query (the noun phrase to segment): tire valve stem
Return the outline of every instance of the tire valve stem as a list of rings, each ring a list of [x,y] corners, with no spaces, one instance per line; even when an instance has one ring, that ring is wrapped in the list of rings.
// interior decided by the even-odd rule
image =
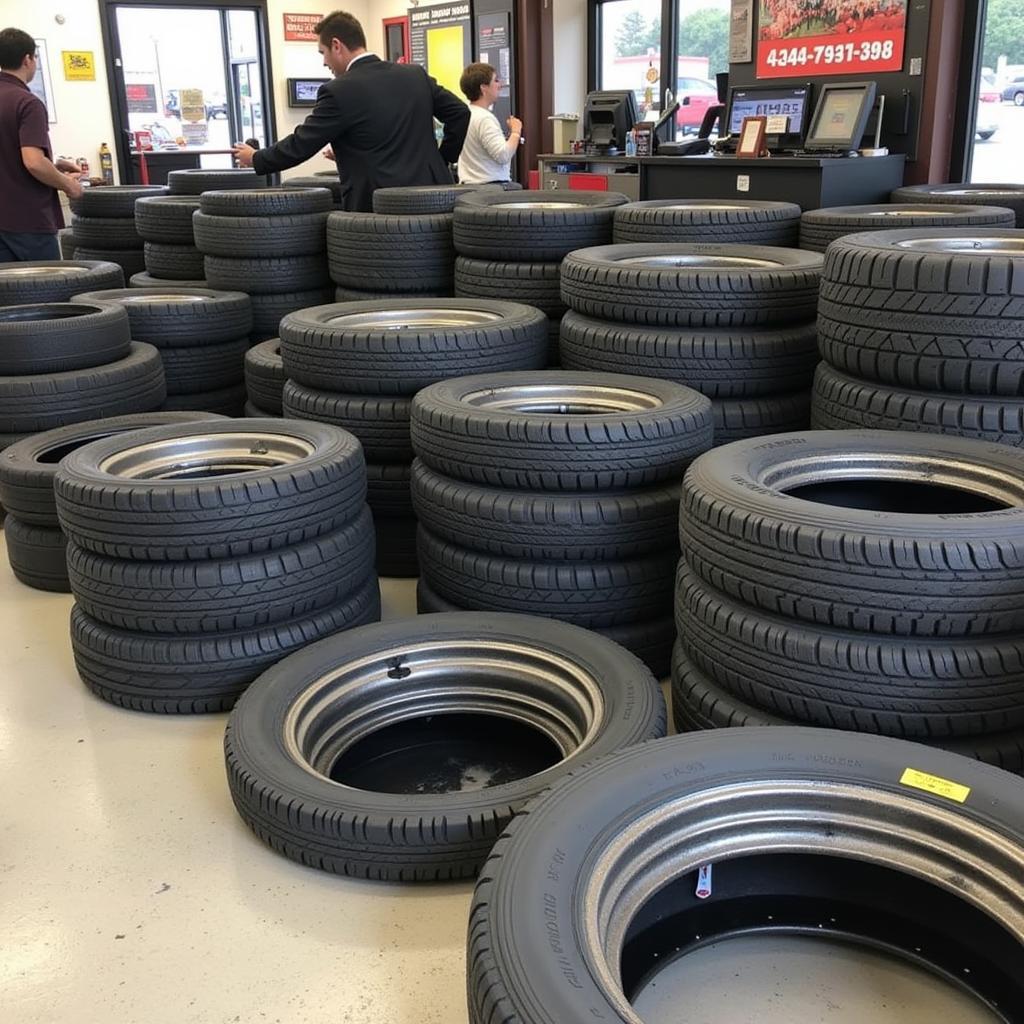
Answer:
[[[712,864],[704,864],[699,867],[695,894],[698,899],[708,899],[712,894]]]
[[[388,660],[389,669],[387,673],[388,678],[396,680],[403,679],[412,674],[412,669],[402,666],[402,658],[400,656]]]
[[[262,441],[255,441],[250,448],[250,455],[266,455],[270,452],[266,442]]]

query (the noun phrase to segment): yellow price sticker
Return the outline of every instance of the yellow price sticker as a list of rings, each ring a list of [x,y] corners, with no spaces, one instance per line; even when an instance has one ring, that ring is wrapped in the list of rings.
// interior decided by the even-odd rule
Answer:
[[[950,780],[911,768],[906,768],[900,779],[901,784],[924,791],[961,803],[965,803],[971,788]]]

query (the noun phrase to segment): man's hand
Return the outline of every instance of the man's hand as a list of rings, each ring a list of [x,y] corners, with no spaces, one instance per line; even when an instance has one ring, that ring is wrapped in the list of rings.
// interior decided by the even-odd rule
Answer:
[[[59,158],[56,162],[56,166],[59,171],[72,174],[81,174],[81,169],[79,165],[72,161],[64,158]]]
[[[514,116],[509,116],[507,120],[507,126],[511,134],[522,134],[523,122],[518,118]]]
[[[336,162],[336,157],[333,150],[332,146],[328,146],[322,151],[322,155],[324,158],[333,162]]]
[[[65,174],[66,180],[66,184],[63,190],[70,199],[75,200],[82,197],[84,189],[77,174],[73,176],[70,174]]]
[[[252,147],[244,143],[234,143],[232,149],[234,157],[240,167],[253,167],[253,156],[257,151]]]

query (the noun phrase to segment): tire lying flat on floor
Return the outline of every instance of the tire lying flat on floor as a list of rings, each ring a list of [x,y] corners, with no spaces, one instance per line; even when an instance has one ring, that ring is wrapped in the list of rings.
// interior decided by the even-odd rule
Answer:
[[[749,325],[794,323],[813,319],[817,310],[819,280],[824,262],[819,254],[769,246],[687,243],[648,243],[597,247],[573,251],[563,260],[561,283],[563,299],[572,310],[600,319],[654,325],[727,327]]]
[[[261,257],[270,252],[280,257],[295,256],[320,253],[324,250],[327,212],[265,216],[234,216],[207,214],[201,210],[192,215],[196,247],[205,254],[227,257]]]
[[[891,201],[895,203],[946,203],[1005,207],[1015,212],[1017,227],[1024,227],[1024,187],[1019,183],[955,183],[951,184],[904,186],[891,193]]]
[[[189,195],[198,196],[207,191],[214,190],[259,188],[265,186],[266,180],[250,169],[184,169],[171,171],[168,175],[168,191],[170,195]]]
[[[205,214],[233,217],[262,217],[287,216],[328,212],[332,208],[333,200],[329,189],[322,187],[304,187],[296,188],[286,185],[247,190],[206,191],[200,197],[200,210]]]
[[[35,589],[64,593],[71,592],[65,557],[66,540],[62,532],[55,527],[39,526],[24,522],[9,514],[3,524],[7,554],[13,573],[18,580]]]
[[[884,431],[820,431],[748,440],[701,456],[688,469],[683,483],[679,525],[682,550],[692,569],[718,589],[769,612],[846,629],[917,636],[1019,634],[1024,626],[1024,453],[1010,447],[957,438]]]
[[[113,249],[136,250],[143,248],[143,240],[136,230],[134,218],[128,217],[82,217],[77,215],[72,217],[72,227],[76,249]]]
[[[745,439],[780,433],[807,429],[810,424],[810,409],[811,399],[809,391],[799,391],[794,393],[778,395],[761,395],[739,398],[715,399],[712,403],[712,415],[714,427],[714,443],[716,447]]]
[[[66,302],[75,294],[90,290],[120,288],[124,286],[125,276],[119,265],[109,261],[86,261],[77,259],[73,261],[43,261],[0,264],[0,305],[15,305],[39,303]]]
[[[94,218],[108,218],[131,219],[138,201],[165,195],[168,191],[167,186],[159,185],[123,185],[119,186],[108,186],[98,189],[87,189],[77,198],[69,202],[73,215]]]
[[[415,395],[412,408],[412,435],[415,452],[429,467],[454,478],[507,488],[570,491],[639,487],[679,479],[686,465],[711,444],[711,402],[701,394],[673,382],[624,375],[548,370],[530,372],[480,375],[439,382]]]
[[[0,375],[42,374],[87,368],[123,359],[128,353],[131,337],[130,325],[124,310],[102,304],[81,301],[73,303],[51,303],[0,307]]]
[[[374,190],[372,201],[374,214],[421,215],[435,213],[451,213],[457,200],[462,196],[481,189],[492,191],[501,189],[501,185],[438,185],[436,186],[414,186],[379,188]]]
[[[247,394],[250,402],[272,415],[282,415],[282,394],[286,379],[284,373],[280,350],[280,339],[274,338],[249,348],[245,356],[244,367]]]
[[[352,435],[328,425],[296,421],[247,419],[243,421],[173,425],[103,439],[69,454],[59,467],[55,488],[61,524],[71,540],[90,551],[119,558],[162,561],[198,558],[224,558],[271,550],[309,540],[332,531],[357,514],[365,499],[365,470],[361,447]]]
[[[576,627],[515,615],[455,614],[400,620],[354,631],[312,646],[266,673],[248,691],[229,720],[225,740],[228,781],[237,810],[256,835],[278,852],[305,864],[340,874],[403,881],[472,877],[514,812],[553,781],[596,756],[664,734],[664,708],[659,689],[649,671],[626,651]],[[360,728],[347,734],[341,718],[349,710],[359,716]],[[325,701],[325,714],[314,715],[315,701]],[[442,683],[435,668],[446,664]],[[465,677],[456,690],[447,683]]]
[[[617,244],[636,242],[720,242],[759,245],[796,246],[801,209],[794,203],[711,199],[707,200],[674,199],[631,202],[615,210],[613,241]]]
[[[322,253],[304,256],[276,257],[232,257],[204,256],[201,270],[211,288],[243,291],[247,293],[277,293],[326,287],[331,283]]]
[[[957,976],[984,1006],[1024,1005],[1024,986],[1016,969],[1024,933],[1019,923],[1024,907],[1016,866],[1024,855],[1021,780],[1000,770],[939,750],[889,739],[810,729],[750,729],[671,737],[614,754],[560,781],[512,822],[480,874],[470,911],[467,949],[470,1024],[588,1024],[596,1019],[616,1024],[639,1020],[661,968],[707,943],[769,929],[786,935],[831,918],[834,938],[882,949],[901,964],[926,962],[940,976]],[[997,923],[994,906],[1014,915],[1010,929]],[[698,887],[699,868],[714,863],[713,873]],[[677,1005],[667,1012],[685,1020]]]
[[[199,410],[215,413],[222,417],[236,418],[243,416],[246,399],[246,391],[244,382],[231,386],[209,391],[178,393],[169,393],[162,406],[163,411],[178,411]]]
[[[194,246],[194,235],[192,223],[192,214],[199,209],[199,196],[164,196],[140,199],[135,206],[135,223],[138,234],[147,241],[165,244]]]

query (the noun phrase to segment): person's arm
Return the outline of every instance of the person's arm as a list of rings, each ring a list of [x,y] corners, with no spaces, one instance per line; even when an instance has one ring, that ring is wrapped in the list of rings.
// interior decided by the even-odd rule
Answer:
[[[513,130],[507,140],[496,117],[492,113],[489,117],[479,118],[480,126],[478,138],[480,145],[489,158],[496,163],[506,163],[517,150],[521,133],[521,122],[514,118],[509,118],[510,122],[514,122]]]
[[[78,179],[60,171],[46,155],[42,149],[35,146],[22,146],[20,149],[22,162],[26,170],[38,181],[56,190],[64,192],[72,199],[78,199],[83,194],[83,188]]]
[[[469,107],[464,101],[437,83],[435,79],[428,76],[432,91],[434,117],[444,125],[444,133],[439,148],[442,156],[446,163],[451,164],[456,162],[461,151],[468,130],[470,119]]]
[[[349,117],[344,114],[329,87],[330,83],[321,87],[318,93],[316,105],[302,124],[297,127],[293,133],[272,146],[259,150],[242,145],[235,145],[234,152],[242,166],[252,166],[260,176],[293,167],[308,160],[345,133],[348,127]]]

